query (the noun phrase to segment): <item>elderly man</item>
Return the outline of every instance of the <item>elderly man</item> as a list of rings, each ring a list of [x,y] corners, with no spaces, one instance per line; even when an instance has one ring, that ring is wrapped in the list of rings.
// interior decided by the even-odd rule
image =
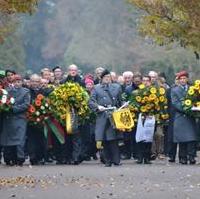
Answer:
[[[32,165],[43,164],[45,163],[46,147],[45,138],[43,132],[43,127],[39,125],[34,125],[28,124],[27,134],[28,140],[27,147],[28,145],[28,151],[30,159],[30,162]],[[41,78],[39,75],[35,74],[32,74],[30,78],[30,89],[31,99],[31,103],[34,101],[38,94],[42,94],[43,91],[41,89]]]
[[[179,81],[179,85],[171,89],[171,99],[172,105],[174,109],[174,118],[173,135],[173,139],[174,143],[178,143],[179,145],[179,162],[182,164],[187,164],[189,160],[190,165],[191,164],[195,164],[196,163],[195,158],[196,153],[197,131],[196,126],[195,119],[185,114],[183,110],[183,102],[189,87],[188,83],[188,79],[189,75],[186,71],[182,71],[176,75]]]
[[[116,165],[120,165],[120,159],[118,143],[118,137],[119,135],[110,123],[109,114],[106,109],[107,108],[115,106],[115,107],[119,107],[121,104],[121,96],[122,92],[121,87],[120,85],[115,83],[111,83],[111,76],[109,71],[108,70],[104,70],[101,75],[101,83],[95,86],[94,90],[92,91],[91,98],[89,102],[89,105],[91,109],[97,113],[95,132],[95,140],[96,138],[98,148],[101,148],[101,142],[103,145],[103,151],[105,158],[105,166],[109,168],[112,164]]]
[[[12,108],[12,112],[4,113],[3,122],[3,127],[1,137],[1,144],[4,148],[4,160],[7,165],[14,165],[16,164],[22,166],[22,165],[25,160],[24,148],[26,135],[26,129],[27,125],[26,112],[28,109],[30,102],[30,93],[28,89],[22,87],[22,79],[20,75],[15,75],[13,79],[13,87],[8,89],[8,91],[9,95],[13,96],[15,100],[15,102]]]
[[[81,163],[84,160],[82,148],[82,137],[84,134],[85,133],[89,133],[86,131],[88,130],[84,128],[84,125],[80,125],[77,131],[72,133],[72,135],[67,135],[65,146],[62,147],[66,149],[65,150],[69,152],[70,150],[70,154],[67,154],[67,159],[72,158],[72,161],[70,160],[72,164],[77,165]],[[66,83],[68,82],[77,83],[82,86],[86,86],[84,82],[78,73],[78,67],[75,65],[73,64],[68,67],[68,77],[61,81],[61,83]]]
[[[158,81],[158,73],[154,71],[149,71],[149,74],[148,75],[150,76],[152,85],[157,86],[158,86],[157,79]]]
[[[133,73],[130,71],[125,71],[122,76],[123,76],[124,80],[125,86],[129,86],[132,85],[133,81]]]
[[[104,68],[103,67],[99,67],[97,68],[96,68],[95,72],[96,80],[95,78],[94,83],[95,85],[100,83],[101,79],[101,75],[104,70]]]
[[[78,67],[75,65],[73,64],[69,66],[68,69],[68,74],[66,78],[61,81],[62,84],[68,82],[74,82],[80,84],[81,86],[85,86],[84,82],[78,73],[79,71],[78,72]]]
[[[51,72],[49,68],[44,68],[41,70],[41,74],[42,78],[48,80],[48,84],[50,82],[51,76]]]

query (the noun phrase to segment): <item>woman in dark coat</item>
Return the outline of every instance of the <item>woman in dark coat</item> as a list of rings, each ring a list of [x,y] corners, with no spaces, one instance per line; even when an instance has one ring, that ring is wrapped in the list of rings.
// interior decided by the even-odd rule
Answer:
[[[7,113],[4,113],[2,128],[1,139],[1,144],[4,148],[4,160],[7,165],[13,165],[15,164],[22,165],[25,160],[24,149],[27,121],[26,116],[26,112],[29,106],[30,102],[30,94],[28,89],[22,87],[22,80],[21,76],[17,75],[16,75],[13,84],[14,82],[14,87],[8,89],[8,94],[13,97],[14,97],[15,101],[11,111]]]

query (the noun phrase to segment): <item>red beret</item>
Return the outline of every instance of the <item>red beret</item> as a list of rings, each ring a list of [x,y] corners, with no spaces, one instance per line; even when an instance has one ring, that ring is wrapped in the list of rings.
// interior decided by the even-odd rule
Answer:
[[[176,74],[176,78],[179,79],[184,76],[186,77],[190,77],[189,76],[188,72],[184,71],[181,71]]]

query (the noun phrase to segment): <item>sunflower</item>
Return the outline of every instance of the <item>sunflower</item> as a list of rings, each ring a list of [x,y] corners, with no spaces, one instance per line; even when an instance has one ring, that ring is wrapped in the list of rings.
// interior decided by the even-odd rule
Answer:
[[[144,112],[143,113],[147,111],[145,106],[141,106],[140,110],[142,111],[140,112]]]
[[[197,102],[196,105],[198,107],[200,107],[200,102]]]
[[[146,102],[148,102],[148,100],[149,100],[147,96],[146,96],[142,99]]]
[[[194,85],[195,90],[199,90],[199,85],[197,84]]]
[[[145,87],[145,85],[144,84],[140,84],[139,87],[139,89],[144,89]]]
[[[156,99],[156,95],[154,94],[150,94],[149,97],[149,101],[152,101]]]
[[[157,90],[155,87],[153,87],[150,89],[150,93],[155,94],[156,94]]]
[[[146,109],[150,110],[152,107],[150,104],[147,104],[146,107]]]
[[[196,83],[194,84],[199,86],[200,84],[200,80],[196,80],[195,82]]]
[[[136,100],[137,102],[141,102],[142,98],[140,96],[136,96]]]
[[[166,92],[164,88],[159,88],[159,93],[162,95],[164,95]]]
[[[188,91],[189,96],[190,95],[194,95],[194,90],[190,88]]]
[[[186,102],[184,102],[186,106],[190,106],[192,103],[192,101],[188,99],[186,100],[184,101]]]
[[[160,96],[159,99],[160,102],[164,102],[165,101],[165,97],[164,96]]]

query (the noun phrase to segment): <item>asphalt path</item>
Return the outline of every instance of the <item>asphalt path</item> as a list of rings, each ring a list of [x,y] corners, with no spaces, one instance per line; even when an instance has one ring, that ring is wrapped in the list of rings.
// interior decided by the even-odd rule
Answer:
[[[0,199],[16,198],[17,199],[89,199],[138,199],[175,199],[200,199],[200,165],[181,165],[177,163],[170,163],[166,160],[155,160],[152,165],[137,165],[134,160],[129,160],[127,161],[122,161],[123,165],[122,166],[106,168],[97,161],[84,162],[80,165],[75,166],[69,165],[60,165],[50,164],[42,166],[31,166],[27,164],[22,167],[8,167],[3,164],[0,167]]]

